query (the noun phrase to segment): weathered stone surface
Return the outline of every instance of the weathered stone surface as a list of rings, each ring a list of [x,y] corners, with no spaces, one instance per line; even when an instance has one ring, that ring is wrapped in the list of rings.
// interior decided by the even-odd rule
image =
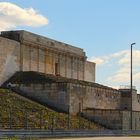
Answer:
[[[81,49],[61,42],[57,41],[38,35],[25,31],[8,31],[6,32],[2,32],[1,35],[2,36],[6,39],[6,38],[10,38],[8,42],[15,42],[19,44],[20,52],[18,49],[14,51],[19,51],[20,57],[20,65],[18,69],[22,71],[33,71],[42,72],[48,74],[59,75],[64,77],[82,80],[86,80],[88,81],[95,82],[95,64],[93,63],[86,63],[86,59],[85,52]],[[8,45],[4,44],[4,46],[7,50],[10,49]]]
[[[123,119],[123,111],[114,110],[100,109],[94,109],[90,110],[84,110],[83,112],[83,116],[84,116],[89,119],[92,120],[93,120],[98,123],[106,127],[107,128],[112,129],[116,129],[121,130],[123,127],[122,123]]]
[[[10,40],[6,38],[0,37],[0,85],[7,80],[17,71],[19,71],[20,63],[19,65],[20,51],[20,43],[12,40]]]
[[[121,100],[120,98],[121,102],[121,108],[127,110],[131,110],[131,94],[130,89],[122,89],[118,90],[121,92]],[[140,111],[140,104],[139,97],[140,97],[138,93],[137,95],[137,90],[133,89],[132,92],[132,107],[133,111]]]
[[[89,86],[78,84],[71,83],[70,90],[71,90],[70,95],[70,99],[71,105],[69,106],[73,107],[71,109],[71,113],[75,113],[79,112],[80,108],[83,109],[91,108],[102,109],[121,109],[121,105],[120,107],[121,101],[121,93],[118,91],[114,89],[102,87],[103,86],[98,87],[95,85]]]
[[[85,64],[85,80],[91,82],[95,82],[95,73],[96,75],[95,68],[96,64],[92,62],[86,61]]]

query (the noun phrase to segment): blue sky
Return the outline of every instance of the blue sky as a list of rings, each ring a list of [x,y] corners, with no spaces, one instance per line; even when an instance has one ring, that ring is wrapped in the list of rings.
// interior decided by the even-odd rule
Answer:
[[[129,84],[129,51],[131,42],[136,42],[136,45],[134,49],[134,76],[135,84],[140,91],[139,81],[140,83],[140,59],[140,19],[140,0],[29,0],[6,0],[4,1],[0,0],[0,3],[7,2],[13,4],[25,10],[32,8],[37,14],[41,14],[42,18],[39,22],[35,16],[32,22],[27,19],[18,20],[19,14],[16,19],[10,18],[13,26],[8,25],[4,27],[7,24],[0,24],[0,29],[8,30],[17,29],[22,29],[26,30],[58,40],[84,49],[89,59],[93,61],[97,62],[96,78],[96,82],[110,86],[117,87],[120,85],[125,85]],[[5,18],[3,17],[8,15],[1,13],[3,9],[0,8],[0,18],[2,22]],[[49,21],[47,25],[45,18]],[[11,23],[11,22],[8,17],[8,22]],[[5,16],[1,16],[2,14]],[[19,21],[15,23],[15,21]]]

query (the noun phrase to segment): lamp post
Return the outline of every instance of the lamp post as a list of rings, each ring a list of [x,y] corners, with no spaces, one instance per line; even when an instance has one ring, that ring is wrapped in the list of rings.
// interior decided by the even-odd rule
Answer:
[[[130,107],[131,111],[129,112],[131,112],[130,116],[131,114],[130,119],[131,119],[130,126],[131,130],[134,128],[132,126],[133,120],[132,116],[133,118],[133,113],[132,115],[133,111],[132,99],[133,89],[133,74],[132,67],[133,69],[132,65],[133,67],[132,62],[133,62],[132,59],[132,50],[133,52],[132,48],[133,50],[133,45],[137,44],[136,43],[132,43],[131,46],[131,59],[130,57],[131,61],[131,65],[130,70],[131,71],[130,78],[131,87],[130,88],[130,92],[131,96],[130,94],[131,98],[131,103],[130,101],[131,105],[131,109]]]

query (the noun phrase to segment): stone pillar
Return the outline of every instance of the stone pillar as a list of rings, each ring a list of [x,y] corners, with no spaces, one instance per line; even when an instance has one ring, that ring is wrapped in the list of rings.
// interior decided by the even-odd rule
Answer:
[[[62,54],[58,53],[58,66],[59,70],[58,68],[59,74],[61,74],[60,71],[61,70],[60,65],[60,61],[61,55]]]
[[[67,55],[65,55],[65,77],[67,77]]]
[[[29,47],[29,71],[31,71],[31,47]]]
[[[23,46],[20,42],[20,71],[23,71]]]
[[[79,58],[77,58],[77,79],[79,79]]]
[[[130,111],[122,111],[122,130],[130,130]]]
[[[85,62],[87,61],[83,60],[82,59],[83,65],[83,80],[85,80]]]
[[[45,59],[44,64],[45,62],[45,69],[44,67],[45,71],[44,69],[46,75],[47,73],[47,48],[45,51]]]
[[[39,73],[39,58],[40,56],[39,51],[39,47],[37,47],[37,70]]]
[[[71,78],[73,78],[73,57],[71,55]]]

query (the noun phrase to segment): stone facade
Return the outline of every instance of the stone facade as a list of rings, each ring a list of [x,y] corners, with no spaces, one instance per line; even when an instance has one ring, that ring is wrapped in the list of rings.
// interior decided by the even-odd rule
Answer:
[[[96,75],[95,69],[95,65],[96,67],[95,63],[86,61],[85,66],[85,81],[90,81],[91,82],[95,81],[95,73]]]
[[[89,63],[86,61],[86,57],[85,52],[81,49],[64,43],[60,42],[41,36],[25,31],[9,31],[5,32],[1,32],[1,40],[0,49],[5,48],[7,55],[12,55],[8,51],[13,47],[19,45],[15,49],[16,54],[12,54],[14,58],[20,61],[13,62],[16,64],[17,69],[15,69],[15,73],[17,70],[24,71],[35,71],[44,73],[49,74],[75,79],[88,81],[95,82],[95,63]],[[9,62],[8,67],[11,67],[11,62],[10,64]],[[11,76],[13,75],[9,73],[7,75]],[[7,44],[10,43],[10,46]],[[2,58],[0,61],[3,61]]]
[[[84,117],[90,120],[93,120],[99,124],[103,125],[104,126],[109,129],[114,129],[114,130],[118,129],[119,130],[123,129],[123,111],[115,110],[111,109],[113,110],[109,109],[111,110],[107,109],[109,110],[105,109],[92,109],[90,110],[84,110],[83,113],[83,117]]]
[[[124,89],[119,89],[119,90],[121,93],[121,108],[124,110],[131,110],[131,93],[129,88],[127,89],[128,88]],[[138,90],[134,89],[132,91],[132,110],[135,111],[140,111],[140,102],[139,97],[140,97],[138,93],[137,95],[137,91]]]
[[[13,84],[17,84],[16,88],[22,92],[27,96],[32,98],[36,100],[51,106],[54,106],[60,110],[62,110],[68,112],[72,114],[76,114],[83,110],[84,109],[90,108],[103,109],[121,109],[121,94],[118,90],[105,86],[95,83],[87,82],[74,79],[64,78],[51,75],[52,76],[41,73],[33,72],[20,72],[22,73],[18,73],[12,78],[11,77],[10,82]],[[14,78],[15,77],[19,78],[16,80],[11,80],[17,78]],[[20,82],[16,82],[19,80],[20,78]]]
[[[1,37],[0,38],[0,86],[4,82],[16,72],[14,71],[19,71],[20,63],[20,52],[19,54],[20,50],[20,43],[16,41]]]
[[[106,109],[92,109],[90,110],[84,110],[83,113],[83,117],[84,117],[90,120],[93,120],[101,125],[102,125],[109,129],[120,130],[131,130],[131,126],[130,124],[131,122],[130,111],[122,110],[116,110],[110,109],[112,110]],[[133,111],[132,114],[132,130],[140,130],[140,112],[138,111]]]
[[[117,90],[109,88],[101,87],[97,87],[96,84],[91,86],[86,85],[86,84],[69,83],[61,82],[63,83],[58,83],[48,84],[48,83],[41,85],[43,84],[34,84],[27,86],[25,85],[27,84],[23,84],[20,88],[23,92],[40,101],[51,106],[53,106],[60,110],[66,111],[67,112],[69,107],[69,112],[74,115],[85,109],[103,109],[122,110],[130,110],[130,97],[126,98],[127,97],[122,97],[122,93]],[[137,98],[133,99],[133,110],[136,111],[140,111],[140,105],[137,101]],[[137,95],[136,93],[132,96],[134,97]]]
[[[81,49],[67,44],[44,37],[25,31],[8,31],[6,32],[2,32],[0,36],[0,85],[3,85],[3,83],[10,82],[16,85],[14,88],[18,93],[22,95],[35,100],[39,102],[50,106],[62,111],[68,112],[74,115],[78,113],[84,113],[84,110],[88,111],[85,117],[92,117],[94,120],[102,122],[103,125],[108,124],[108,127],[113,127],[113,122],[117,122],[115,127],[113,128],[118,129],[129,129],[131,103],[130,89],[123,89],[117,90],[110,87],[105,86],[95,83],[95,63],[87,62],[85,52]],[[134,112],[133,115],[133,127],[140,128],[139,122],[140,100],[140,96],[138,95],[136,90],[133,90],[132,99],[133,103],[132,108]],[[17,72],[27,73],[31,71],[30,75],[24,77],[26,80],[23,81],[19,75],[19,80],[11,81],[12,77]],[[27,77],[33,74],[33,71],[37,73],[37,79],[31,77],[27,83]],[[109,122],[105,121],[107,117],[111,118]],[[89,111],[96,110],[96,113],[94,114]],[[102,112],[98,110],[106,110]]]
[[[47,83],[45,84],[29,84],[27,85],[23,84],[22,83],[18,89],[19,92],[20,90],[20,94],[21,94],[26,97],[30,98],[36,101],[41,103],[42,104],[50,106],[52,108],[54,108],[63,112],[68,112],[69,102],[69,96],[68,92],[67,88],[68,90],[68,85],[65,83]]]
[[[17,75],[10,79],[10,83],[17,84],[16,88],[21,91],[25,95],[31,98],[48,105],[53,106],[58,109],[63,111],[68,112],[74,115],[86,109],[97,109],[118,110],[130,110],[131,108],[131,101],[130,90],[122,89],[118,90],[105,86],[95,83],[83,81],[61,77],[59,77],[51,75],[47,75],[42,73],[32,72],[22,72]],[[133,90],[133,102],[132,107],[133,105],[133,111],[140,111],[140,105],[138,101],[137,94],[136,90]],[[18,77],[18,79],[16,80],[11,80],[16,78],[14,78],[14,77]],[[16,82],[19,78],[20,82]]]
[[[97,84],[90,84],[88,85],[84,84],[80,84],[70,83],[70,99],[71,113],[75,113],[79,112],[79,108],[81,110],[89,108],[102,109],[119,109],[122,107],[120,106],[121,102],[120,101],[121,93],[117,90],[107,87]]]

